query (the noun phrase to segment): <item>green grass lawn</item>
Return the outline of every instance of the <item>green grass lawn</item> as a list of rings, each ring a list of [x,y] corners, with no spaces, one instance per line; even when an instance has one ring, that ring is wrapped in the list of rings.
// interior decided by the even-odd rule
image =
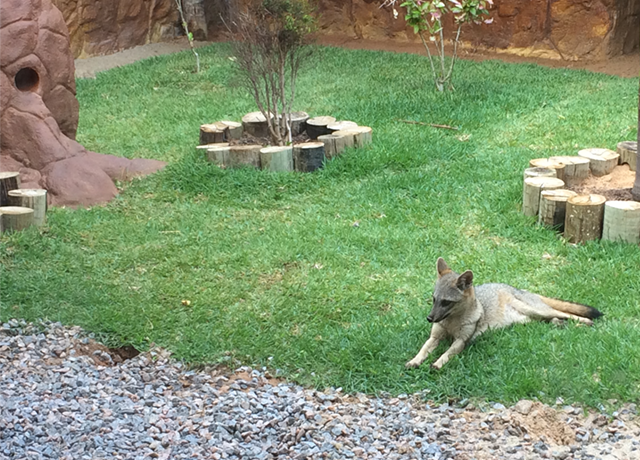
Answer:
[[[557,397],[595,405],[610,399],[637,400],[640,395],[640,247],[600,241],[574,247],[521,214],[522,172],[531,158],[576,154],[580,147],[610,147],[636,137],[638,80],[530,65],[460,61],[456,69],[454,94],[436,94],[432,87],[426,58],[414,55],[318,48],[313,62],[301,72],[296,108],[317,116],[328,114],[374,128],[374,144],[368,148],[348,152],[315,174],[273,173],[250,170],[220,170],[194,151],[200,124],[221,119],[237,120],[256,108],[250,95],[238,84],[226,44],[200,49],[204,71],[193,75],[193,56],[187,53],[148,60],[77,82],[81,109],[78,139],[89,149],[108,154],[168,160],[170,166],[157,175],[122,185],[122,194],[108,206],[77,210],[52,209],[44,232],[33,230],[0,237],[0,318],[46,319],[80,325],[112,345],[132,344],[142,350],[155,342],[189,363],[238,362],[280,370],[294,381],[320,386],[331,385],[350,391],[402,393],[428,389],[433,399],[479,397],[508,402],[529,396],[552,402]],[[403,367],[429,336],[427,319],[437,257],[442,255],[455,270],[473,269],[476,282],[504,282],[548,296],[594,305],[607,315],[592,328],[535,323],[486,334],[438,372],[426,366],[408,371]],[[459,126],[459,132],[401,123],[398,118]]]

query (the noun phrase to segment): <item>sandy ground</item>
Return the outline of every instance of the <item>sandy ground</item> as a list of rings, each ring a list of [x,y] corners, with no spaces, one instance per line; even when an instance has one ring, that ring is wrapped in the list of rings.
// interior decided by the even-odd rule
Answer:
[[[637,54],[618,57],[605,61],[587,61],[575,62],[535,58],[528,58],[502,53],[492,53],[481,51],[460,50],[460,58],[478,60],[497,59],[508,62],[521,63],[526,62],[551,67],[561,67],[575,69],[585,69],[590,71],[604,73],[626,77],[637,77],[640,73],[640,58]],[[173,41],[144,45],[109,55],[80,59],[75,59],[75,74],[77,78],[94,78],[96,73],[116,67],[126,65],[145,58],[177,52],[189,49],[188,41],[184,38]],[[414,43],[390,41],[361,40],[338,36],[324,36],[319,38],[318,43],[323,45],[343,47],[350,49],[363,49],[422,54],[424,50],[421,44]],[[209,45],[213,42],[196,42],[197,47]]]

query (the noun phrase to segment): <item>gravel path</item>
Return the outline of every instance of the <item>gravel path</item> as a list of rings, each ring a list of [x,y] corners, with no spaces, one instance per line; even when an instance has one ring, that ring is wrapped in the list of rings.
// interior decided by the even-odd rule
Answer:
[[[584,415],[579,408],[560,405],[554,408],[524,399],[512,408],[490,403],[484,408],[429,405],[419,395],[377,398],[361,394],[347,395],[335,388],[320,392],[274,379],[266,372],[241,368],[232,373],[188,371],[159,349],[127,359],[86,337],[78,327],[66,328],[58,324],[28,325],[13,319],[0,327],[0,459],[304,459],[308,458],[405,459],[635,459],[640,459],[640,429],[634,404],[610,415],[595,413]]]

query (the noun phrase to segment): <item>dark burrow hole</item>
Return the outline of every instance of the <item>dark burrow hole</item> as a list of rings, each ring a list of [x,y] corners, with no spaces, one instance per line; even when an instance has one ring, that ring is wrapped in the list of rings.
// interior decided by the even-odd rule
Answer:
[[[113,357],[117,356],[121,358],[122,361],[126,360],[131,359],[139,355],[141,353],[131,345],[121,347],[117,348],[109,348],[109,352]]]
[[[36,70],[27,67],[19,70],[16,74],[14,80],[16,88],[22,91],[34,91],[37,89],[39,82],[39,76]]]

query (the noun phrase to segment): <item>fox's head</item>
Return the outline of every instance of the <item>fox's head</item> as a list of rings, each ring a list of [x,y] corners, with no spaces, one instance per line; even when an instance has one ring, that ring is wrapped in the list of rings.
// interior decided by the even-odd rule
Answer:
[[[461,312],[467,304],[466,300],[473,295],[472,287],[473,275],[472,271],[465,271],[463,274],[459,275],[451,270],[442,258],[438,258],[437,263],[437,267],[438,279],[435,285],[433,296],[433,306],[427,318],[428,322],[438,323],[453,314]]]

